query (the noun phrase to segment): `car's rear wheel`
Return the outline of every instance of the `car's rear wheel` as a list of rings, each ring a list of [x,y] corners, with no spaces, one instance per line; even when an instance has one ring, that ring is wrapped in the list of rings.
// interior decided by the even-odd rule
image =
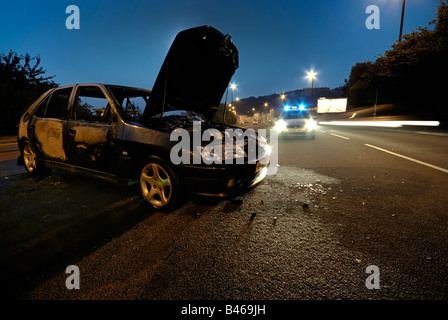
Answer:
[[[149,204],[156,209],[165,210],[171,210],[178,204],[180,187],[179,186],[179,181],[175,172],[165,161],[157,157],[151,156],[146,159],[140,171],[139,178],[142,195]]]
[[[28,140],[24,142],[23,147],[23,161],[25,168],[26,169],[28,173],[35,175],[40,174],[43,170],[44,169],[43,165],[39,163],[38,159],[34,150],[29,141]]]

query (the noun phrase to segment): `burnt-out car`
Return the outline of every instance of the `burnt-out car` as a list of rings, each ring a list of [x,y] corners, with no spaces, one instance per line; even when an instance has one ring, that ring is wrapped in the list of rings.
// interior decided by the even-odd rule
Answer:
[[[179,145],[179,140],[173,139],[172,133],[181,130],[192,138],[196,134],[211,129],[222,133],[236,128],[210,121],[219,104],[238,65],[238,51],[228,35],[224,35],[208,25],[182,31],[176,36],[157,77],[152,90],[105,84],[78,84],[51,89],[34,102],[22,117],[19,126],[18,139],[21,156],[19,160],[31,174],[38,174],[48,168],[59,168],[75,173],[84,173],[124,184],[139,184],[143,196],[154,208],[171,210],[188,191],[209,196],[226,197],[241,194],[261,182],[264,178],[269,157],[269,148],[264,138],[255,134],[245,134],[242,144],[234,143],[232,153],[222,153],[222,160],[243,160],[239,161],[203,161],[209,158],[217,159],[213,151],[205,147],[211,141],[201,142],[199,146],[187,143],[188,148],[172,149]],[[179,163],[171,160],[179,152],[187,152],[189,156],[181,158],[188,160]],[[248,158],[251,141],[256,141],[256,157]],[[200,161],[190,161],[199,153]]]

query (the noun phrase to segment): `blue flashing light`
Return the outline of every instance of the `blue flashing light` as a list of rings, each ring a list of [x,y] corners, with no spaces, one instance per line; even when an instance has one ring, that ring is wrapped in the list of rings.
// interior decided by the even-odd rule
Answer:
[[[298,105],[300,106],[293,106],[287,105],[283,107],[285,108],[283,108],[285,112],[294,111],[302,111],[306,110],[306,105],[302,104]]]

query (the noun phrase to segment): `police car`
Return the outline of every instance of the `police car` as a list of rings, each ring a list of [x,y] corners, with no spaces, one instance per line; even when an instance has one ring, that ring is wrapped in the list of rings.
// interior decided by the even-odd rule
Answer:
[[[279,137],[294,136],[301,136],[306,137],[310,139],[315,139],[316,134],[317,122],[313,118],[313,117],[306,108],[305,105],[302,104],[298,106],[285,106],[284,109],[280,115],[276,124],[275,127]]]

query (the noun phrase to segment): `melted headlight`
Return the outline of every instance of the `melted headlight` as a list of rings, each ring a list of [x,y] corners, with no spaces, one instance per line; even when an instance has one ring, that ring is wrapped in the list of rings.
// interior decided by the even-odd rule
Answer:
[[[231,160],[232,164],[234,159],[241,159],[241,162],[244,162],[244,160],[247,156],[246,151],[245,153],[244,147],[237,144],[233,144],[233,146],[226,147],[226,144],[212,146],[210,145],[197,147],[200,153],[203,160],[207,165],[212,163],[219,164],[226,163],[226,161]]]

